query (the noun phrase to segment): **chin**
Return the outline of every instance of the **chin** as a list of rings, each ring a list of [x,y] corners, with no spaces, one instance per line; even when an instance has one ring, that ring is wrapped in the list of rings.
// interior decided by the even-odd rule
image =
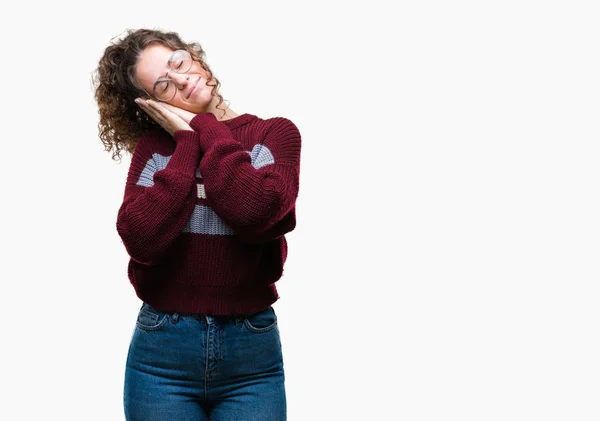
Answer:
[[[192,112],[199,113],[204,112],[209,108],[211,104],[211,100],[203,100],[203,98],[197,98],[196,101],[198,102],[188,103],[186,105],[188,110]]]

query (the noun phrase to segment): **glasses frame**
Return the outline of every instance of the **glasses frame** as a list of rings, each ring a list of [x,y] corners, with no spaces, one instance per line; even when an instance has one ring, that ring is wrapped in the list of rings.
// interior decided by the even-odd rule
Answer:
[[[172,53],[167,62],[170,69],[167,73],[167,77],[160,77],[154,82],[153,89],[153,95],[149,94],[146,90],[142,88],[143,91],[150,97],[151,97],[157,101],[162,102],[167,102],[174,98],[176,94],[176,90],[172,97],[166,100],[163,100],[159,98],[154,94],[155,90],[157,84],[164,81],[169,81],[175,84],[178,91],[179,89],[175,83],[172,79],[168,77],[169,72],[172,71],[176,73],[183,74],[187,73],[193,66],[193,62],[194,62],[193,58],[187,50],[183,50],[179,49],[181,50],[176,50]],[[182,52],[186,54],[189,58],[191,60],[189,68],[184,71],[178,71],[178,69],[174,69],[171,67],[172,59],[177,52]]]

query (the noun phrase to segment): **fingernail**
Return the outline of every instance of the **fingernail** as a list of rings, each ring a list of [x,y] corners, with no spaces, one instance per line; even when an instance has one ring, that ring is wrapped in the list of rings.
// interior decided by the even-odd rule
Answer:
[[[140,100],[136,98],[135,101],[136,104],[140,104],[141,101]]]

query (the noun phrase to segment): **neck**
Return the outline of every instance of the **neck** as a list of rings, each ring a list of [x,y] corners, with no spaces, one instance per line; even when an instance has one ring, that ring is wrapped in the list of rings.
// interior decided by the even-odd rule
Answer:
[[[216,108],[216,104],[218,103],[219,98],[216,96],[214,96],[207,109],[206,112],[210,112],[214,114],[218,121],[228,120],[238,116],[239,114],[232,110],[223,102],[220,106],[220,108]],[[223,114],[223,107],[225,110],[225,114]]]

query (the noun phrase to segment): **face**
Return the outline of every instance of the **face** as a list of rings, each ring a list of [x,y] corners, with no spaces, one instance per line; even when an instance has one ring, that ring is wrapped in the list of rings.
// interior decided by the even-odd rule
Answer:
[[[213,87],[206,85],[208,75],[198,61],[193,61],[191,68],[185,73],[178,73],[170,69],[168,61],[174,51],[167,47],[159,44],[155,44],[149,46],[143,50],[137,62],[135,75],[138,82],[148,94],[152,95],[154,85],[158,78],[167,77],[171,78],[176,88],[176,92],[174,98],[165,102],[171,105],[196,113],[204,112],[208,107],[213,97],[212,93]],[[173,63],[174,69],[176,64]]]

